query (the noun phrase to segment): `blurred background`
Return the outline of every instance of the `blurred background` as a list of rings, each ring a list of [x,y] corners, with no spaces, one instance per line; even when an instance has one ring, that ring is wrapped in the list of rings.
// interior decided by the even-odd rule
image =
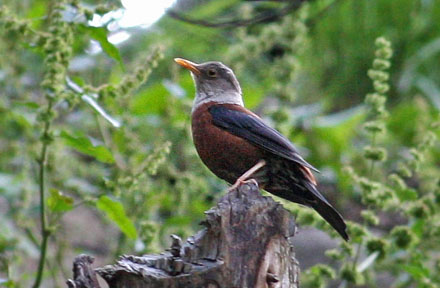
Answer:
[[[118,255],[156,253],[170,246],[170,233],[186,238],[196,232],[205,213],[225,192],[227,185],[206,169],[198,157],[191,139],[190,112],[195,90],[189,73],[174,63],[173,58],[180,57],[196,62],[221,61],[234,70],[242,86],[245,105],[292,140],[306,160],[322,172],[316,175],[322,192],[349,222],[351,242],[345,244],[313,211],[282,202],[296,216],[299,227],[294,246],[302,271],[302,287],[440,287],[440,168],[439,121],[440,97],[440,2],[436,0],[303,0],[253,1],[241,0],[93,1],[1,0],[0,8],[0,287],[25,287],[42,280],[41,287],[65,287],[65,280],[71,276],[71,263],[76,254],[85,253],[96,257],[96,266],[113,263]]]

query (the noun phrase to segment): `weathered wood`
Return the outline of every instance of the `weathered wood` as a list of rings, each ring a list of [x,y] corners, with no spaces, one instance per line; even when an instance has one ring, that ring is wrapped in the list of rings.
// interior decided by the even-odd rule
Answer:
[[[278,203],[271,198],[262,196],[255,181],[251,181],[230,192],[220,199],[217,206],[206,212],[206,220],[200,223],[206,227],[187,240],[183,245],[179,237],[172,235],[173,241],[170,250],[159,255],[131,256],[122,256],[116,264],[96,269],[97,273],[105,279],[110,287],[151,288],[195,288],[199,287],[246,288],[275,288],[298,287],[299,266],[294,257],[293,245],[291,241],[296,229],[292,216]]]
[[[73,272],[74,280],[67,280],[67,284],[69,288],[101,288],[96,277],[95,271],[91,268],[91,264],[94,262],[94,258],[90,256],[82,254],[78,256],[74,259],[73,266]]]

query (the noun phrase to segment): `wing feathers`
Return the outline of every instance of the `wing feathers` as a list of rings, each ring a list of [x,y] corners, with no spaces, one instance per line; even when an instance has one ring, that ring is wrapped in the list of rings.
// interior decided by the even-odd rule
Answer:
[[[214,105],[208,109],[213,119],[213,124],[239,137],[241,137],[249,141],[255,145],[269,152],[281,157],[295,162],[305,167],[304,171],[306,175],[310,176],[311,174],[309,169],[319,172],[318,170],[304,160],[299,154],[291,142],[276,130],[267,125],[258,117],[241,111],[231,109],[222,105]],[[313,175],[309,179],[315,183]]]

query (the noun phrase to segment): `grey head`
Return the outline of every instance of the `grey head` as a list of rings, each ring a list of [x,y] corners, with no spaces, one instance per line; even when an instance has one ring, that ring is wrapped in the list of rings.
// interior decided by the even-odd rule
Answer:
[[[194,111],[201,105],[210,102],[214,102],[222,104],[234,104],[243,106],[242,93],[240,86],[232,70],[221,62],[208,62],[197,64],[187,60],[179,58],[173,59],[180,65],[189,70],[190,70],[196,87],[196,97],[193,106],[192,111]]]

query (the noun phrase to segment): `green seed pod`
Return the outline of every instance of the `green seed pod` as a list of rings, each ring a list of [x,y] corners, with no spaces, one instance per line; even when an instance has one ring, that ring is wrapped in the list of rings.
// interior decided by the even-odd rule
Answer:
[[[348,222],[347,225],[350,237],[354,239],[358,238],[360,239],[367,235],[367,231],[365,227],[353,222]]]
[[[157,224],[151,221],[146,221],[144,220],[139,223],[139,227],[138,231],[140,231],[139,236],[142,241],[147,244],[152,242],[152,241],[156,234],[158,230],[158,228]]]
[[[4,29],[7,31],[13,32],[17,30],[18,25],[17,20],[10,18],[7,19],[3,21]]]
[[[338,249],[330,249],[325,252],[326,256],[336,261],[341,260],[345,257],[344,256]]]
[[[365,281],[365,279],[363,275],[356,270],[356,268],[352,268],[351,265],[345,264],[340,271],[340,278],[347,281],[347,282],[352,283],[356,285],[363,285]]]
[[[376,80],[373,83],[374,88],[378,93],[383,94],[384,94],[389,91],[389,85],[380,81]]]
[[[354,256],[355,252],[354,251],[353,245],[351,243],[343,242],[340,245],[340,247],[343,253],[350,257]]]
[[[371,79],[377,81],[384,82],[388,80],[389,78],[389,74],[385,72],[379,70],[370,69],[367,73],[370,78]]]
[[[1,6],[0,7],[0,18],[2,18],[9,13],[9,9],[4,5],[3,5]]]
[[[421,152],[414,148],[413,148],[409,151],[410,153],[413,157],[415,161],[419,162],[423,162],[424,160],[424,156]]]
[[[368,159],[375,161],[385,161],[387,157],[387,153],[385,149],[384,148],[367,146],[365,147],[364,148],[364,156],[367,160]]]
[[[433,146],[435,143],[437,139],[437,137],[432,131],[428,131],[424,136],[424,137],[418,148],[421,149],[425,150]]]
[[[385,97],[377,93],[370,93],[366,95],[365,103],[375,108],[384,106],[386,99]]]
[[[112,98],[116,98],[118,95],[118,90],[114,89],[107,90],[109,91],[109,96]]]
[[[255,37],[249,37],[245,43],[247,50],[248,55],[257,55],[261,52],[261,48],[258,41]]]
[[[375,58],[373,62],[373,68],[377,70],[384,70],[389,69],[391,65],[389,61],[387,60]]]
[[[300,214],[298,216],[298,221],[304,224],[305,225],[311,225],[316,222],[317,218],[315,215],[315,213],[308,213],[311,211],[307,211],[301,210]]]
[[[29,23],[25,22],[21,23],[20,23],[17,28],[18,29],[18,33],[22,34],[23,35],[24,35],[29,32],[30,28],[30,27]]]
[[[95,12],[97,14],[102,15],[107,13],[111,11],[112,9],[113,8],[108,5],[104,5],[103,4],[96,6],[94,13]]]
[[[382,37],[378,37],[375,41],[375,45],[379,48],[389,48],[391,47],[391,43],[386,38]]]
[[[363,204],[367,205],[368,206],[380,206],[381,202],[380,204],[379,194],[378,191],[373,191],[367,192],[369,191],[363,191],[361,200]]]
[[[328,278],[330,279],[334,279],[336,276],[336,274],[333,268],[327,265],[321,264],[317,264],[310,269],[313,270],[313,273],[320,277]]]
[[[397,172],[398,170],[399,175],[403,177],[408,178],[412,176],[412,173],[408,166],[403,163],[398,163]]]
[[[377,121],[369,121],[364,124],[364,128],[367,132],[374,133],[381,133],[385,131],[385,126],[383,122],[379,121],[375,120]]]
[[[376,226],[379,224],[379,218],[375,215],[373,211],[369,210],[365,210],[361,212],[361,215],[363,218],[369,225]]]
[[[99,99],[104,99],[108,97],[109,95],[109,90],[107,89],[100,89],[98,93],[98,94]]]
[[[376,57],[379,58],[384,59],[388,59],[392,57],[393,53],[391,49],[389,48],[383,47],[385,48],[380,49],[375,52]]]
[[[377,252],[379,253],[378,259],[382,259],[385,257],[389,244],[386,240],[379,238],[372,238],[367,241],[366,246],[367,249],[370,254]]]
[[[265,28],[263,31],[264,38],[266,41],[262,42],[267,44],[271,43],[274,43],[279,36],[282,32],[282,29],[279,29],[282,27],[273,25],[272,26],[268,26],[266,30]]]
[[[50,132],[46,132],[48,133],[43,133],[40,137],[40,141],[45,144],[48,145],[50,145],[54,140],[53,134]]]
[[[134,79],[130,77],[131,78],[127,78],[124,84],[125,88],[126,86],[128,90],[131,90],[135,88],[136,84],[138,84],[136,80],[137,79]]]
[[[366,178],[362,177],[359,178],[359,183],[362,189],[368,192],[379,190],[381,187],[380,183],[374,182]]]
[[[145,70],[139,68],[135,71],[135,75],[137,82],[142,83],[144,81],[145,81],[147,74]]]
[[[405,226],[397,226],[391,231],[391,235],[393,239],[396,246],[401,249],[406,249],[411,246],[414,242],[416,237],[409,227]]]
[[[123,85],[119,85],[117,90],[118,90],[117,94],[121,95],[125,95],[127,94],[129,90],[126,86],[122,84]]]
[[[436,121],[434,122],[430,125],[432,129],[436,129],[440,128],[440,121]]]
[[[437,205],[440,205],[440,189],[438,188],[434,194],[434,200]]]
[[[85,18],[89,21],[91,21],[93,19],[94,13],[92,10],[88,9],[84,9],[83,11]]]
[[[417,201],[417,202],[413,204],[409,211],[409,212],[414,218],[421,219],[429,216],[430,213],[429,208],[429,207],[422,202],[421,201]]]
[[[394,173],[388,176],[388,178],[393,185],[394,186],[401,190],[408,188],[404,180],[398,175]]]
[[[281,109],[274,111],[271,115],[274,121],[278,123],[281,123],[289,121],[290,117],[290,114],[287,108],[281,108]]]

